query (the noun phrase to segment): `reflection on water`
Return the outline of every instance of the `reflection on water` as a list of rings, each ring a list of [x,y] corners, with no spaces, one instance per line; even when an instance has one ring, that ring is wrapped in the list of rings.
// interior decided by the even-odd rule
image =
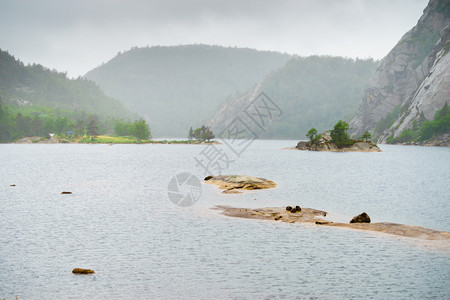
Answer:
[[[450,231],[448,202],[450,171],[450,149],[417,147],[383,146],[383,153],[321,153],[279,150],[284,147],[294,145],[296,141],[256,141],[225,173],[244,174],[268,178],[278,183],[279,188],[236,195],[224,195],[212,185],[203,185],[202,199],[192,208],[178,208],[167,197],[167,186],[173,175],[188,171],[202,179],[202,171],[195,168],[195,157],[204,146],[196,145],[10,145],[0,145],[0,285],[0,297],[26,299],[83,298],[202,298],[254,299],[259,298],[300,298],[337,299],[360,298],[445,298],[450,296],[450,255],[448,251],[432,251],[426,246],[416,246],[409,240],[361,232],[296,224],[228,218],[208,209],[216,204],[256,207],[294,204],[326,210],[346,219],[366,210],[374,221],[387,221],[417,225]],[[92,276],[75,276],[70,273],[74,267],[93,268],[97,273]],[[72,191],[73,195],[60,195],[62,190]]]

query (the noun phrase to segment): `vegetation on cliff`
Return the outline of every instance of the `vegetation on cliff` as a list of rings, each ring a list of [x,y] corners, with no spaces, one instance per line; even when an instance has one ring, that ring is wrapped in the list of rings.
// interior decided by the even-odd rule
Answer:
[[[450,111],[448,107],[448,103],[444,103],[446,104],[441,109],[437,111],[433,120],[426,120],[423,116],[419,121],[415,120],[412,127],[407,129],[403,130],[400,135],[396,137],[392,136],[388,137],[386,141],[388,143],[407,143],[422,142],[432,140],[438,136],[443,134],[450,133]]]

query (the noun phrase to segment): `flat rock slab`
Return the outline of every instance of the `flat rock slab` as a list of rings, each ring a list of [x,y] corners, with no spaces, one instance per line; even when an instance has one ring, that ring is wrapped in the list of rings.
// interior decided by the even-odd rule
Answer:
[[[276,187],[276,183],[267,179],[243,175],[221,175],[217,176],[209,176],[205,178],[205,182],[211,184],[218,185],[219,189],[223,189],[225,193],[230,193],[235,190],[246,190],[265,189],[272,188]]]
[[[216,206],[211,209],[221,210],[223,215],[233,217],[268,220],[291,223],[312,223],[323,226],[348,228],[358,230],[380,232],[400,236],[428,240],[446,240],[450,241],[450,233],[445,231],[440,231],[432,229],[416,226],[393,223],[382,222],[376,223],[335,223],[321,218],[328,214],[324,211],[308,208],[302,208],[301,212],[292,213],[287,211],[285,207],[272,207],[252,209],[248,208],[237,208],[226,206]]]

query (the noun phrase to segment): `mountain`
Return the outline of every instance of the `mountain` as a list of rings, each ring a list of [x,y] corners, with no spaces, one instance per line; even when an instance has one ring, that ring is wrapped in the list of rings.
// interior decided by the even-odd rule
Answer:
[[[450,102],[450,58],[448,54],[450,47],[449,41],[450,23],[450,0],[430,0],[416,26],[406,33],[396,45],[381,62],[371,79],[362,99],[357,115],[350,124],[354,134],[358,135],[368,130],[374,132],[380,142],[385,142],[390,137],[395,138],[401,135],[404,130],[419,126],[426,120],[433,120],[437,111],[443,108],[444,104]]]
[[[330,129],[340,119],[349,120],[354,116],[367,83],[377,64],[371,59],[366,60],[324,56],[294,57],[282,68],[273,72],[244,94],[230,99],[218,110],[209,123],[215,133],[221,132],[236,116],[240,117],[247,126],[261,138],[277,138],[304,139],[306,134],[311,127],[315,127],[320,132]],[[264,128],[264,132],[258,133],[258,126],[242,111],[256,99],[258,99],[258,95],[265,95],[281,110],[281,116],[274,118],[270,127]]]
[[[30,106],[43,106],[73,111],[81,111],[107,117],[133,118],[135,115],[123,107],[121,103],[117,100],[106,96],[103,92],[94,82],[80,78],[73,80],[67,78],[65,73],[50,70],[38,64],[29,65],[25,65],[7,52],[0,50],[0,97],[6,104],[23,107]]]
[[[200,127],[215,111],[227,96],[234,95],[238,90],[243,91],[256,83],[272,70],[282,66],[292,57],[281,53],[238,48],[227,48],[218,46],[198,45],[185,45],[166,47],[161,46],[138,48],[134,48],[124,53],[120,53],[107,63],[87,73],[85,77],[96,82],[107,94],[121,100],[127,108],[146,117],[152,128],[154,136],[177,137],[187,136],[190,127]]]

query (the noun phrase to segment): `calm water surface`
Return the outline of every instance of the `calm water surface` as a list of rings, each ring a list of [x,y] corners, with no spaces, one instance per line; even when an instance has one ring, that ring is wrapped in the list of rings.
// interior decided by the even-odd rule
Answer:
[[[383,153],[328,153],[280,150],[284,147],[295,145],[296,141],[255,141],[240,157],[236,157],[224,174],[244,174],[268,178],[278,183],[279,188],[236,195],[224,195],[212,185],[203,185],[201,200],[191,208],[179,208],[170,202],[167,195],[167,186],[173,175],[188,171],[203,179],[203,170],[195,165],[204,145],[0,145],[0,298],[18,299],[130,299],[209,299],[213,298],[228,299],[393,299],[450,298],[450,251],[412,239],[309,225],[279,223],[225,217],[209,208],[217,204],[247,207],[297,205],[325,210],[344,222],[365,210],[375,222],[386,221],[416,225],[450,231],[450,149],[434,147],[383,146]],[[70,271],[76,267],[93,268],[97,274],[90,276],[75,276]],[[61,191],[72,191],[73,195],[60,195]]]

